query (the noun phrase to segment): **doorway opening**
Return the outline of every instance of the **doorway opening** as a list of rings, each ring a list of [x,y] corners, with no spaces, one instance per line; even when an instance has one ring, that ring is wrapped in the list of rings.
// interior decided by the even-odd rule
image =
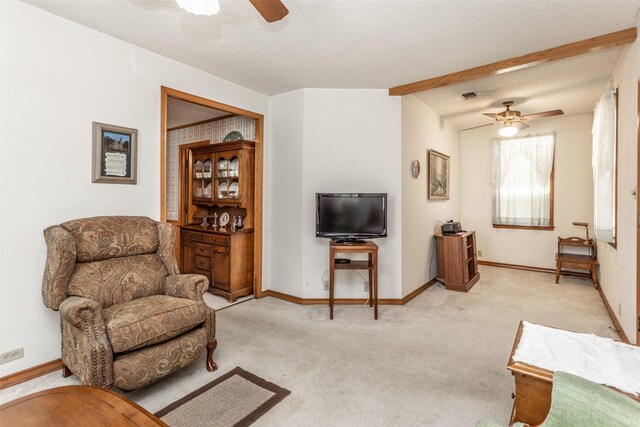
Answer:
[[[182,271],[183,254],[181,254],[181,226],[187,225],[182,211],[187,211],[186,217],[192,221],[194,214],[185,203],[185,189],[180,187],[185,181],[184,169],[181,163],[184,159],[181,148],[189,146],[193,148],[208,144],[217,145],[222,142],[232,128],[234,133],[242,133],[242,139],[252,140],[251,153],[254,161],[251,163],[253,180],[252,185],[253,193],[251,199],[246,199],[250,205],[252,236],[252,266],[253,297],[259,298],[263,297],[262,286],[263,189],[264,115],[163,86],[161,92],[160,203],[160,220],[172,224],[176,229],[176,254]],[[213,201],[218,193],[215,189],[213,194],[209,192],[212,210],[232,205],[230,201],[218,203]],[[230,297],[231,302],[236,298]],[[233,224],[229,224],[230,231]],[[201,244],[196,242],[200,249]]]

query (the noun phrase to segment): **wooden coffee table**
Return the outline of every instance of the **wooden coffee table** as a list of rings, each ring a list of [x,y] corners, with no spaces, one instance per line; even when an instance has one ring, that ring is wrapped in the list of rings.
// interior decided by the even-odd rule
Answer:
[[[46,390],[22,397],[13,401],[0,405],[0,425],[5,426],[37,427],[46,426],[51,427],[68,426],[73,427],[86,426],[99,427],[97,426],[111,427],[130,426],[148,427],[168,426],[154,415],[135,403],[110,390],[87,386],[66,386]]]

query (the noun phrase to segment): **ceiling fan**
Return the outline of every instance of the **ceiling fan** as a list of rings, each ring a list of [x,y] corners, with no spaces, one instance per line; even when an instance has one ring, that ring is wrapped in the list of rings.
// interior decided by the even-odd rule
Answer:
[[[286,16],[289,12],[288,10],[280,0],[249,0],[251,3],[263,17],[269,23],[280,20]],[[218,0],[175,0],[179,7],[192,14],[210,16],[218,13],[220,9],[219,2]]]
[[[530,127],[523,122],[540,118],[561,115],[565,113],[560,109],[526,115],[522,115],[520,111],[509,109],[513,105],[513,101],[506,101],[502,103],[506,109],[502,112],[498,113],[483,113],[483,115],[496,119],[493,123],[488,124],[465,129],[468,130],[491,125],[500,124],[504,125],[499,129],[499,134],[504,137],[510,137],[515,135],[518,131]]]

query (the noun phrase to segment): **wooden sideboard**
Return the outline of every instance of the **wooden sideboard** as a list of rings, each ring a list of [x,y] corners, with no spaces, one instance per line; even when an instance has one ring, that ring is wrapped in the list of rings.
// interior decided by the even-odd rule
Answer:
[[[476,239],[474,231],[469,231],[452,234],[435,234],[436,241],[438,264],[438,278],[444,282],[447,290],[467,292],[480,278],[477,265],[477,258]]]
[[[224,296],[231,302],[235,301],[238,297],[249,295],[253,292],[253,230],[225,231],[216,231],[212,229],[204,229],[200,227],[181,227],[181,257],[182,273],[202,274],[209,279],[209,293]]]
[[[205,275],[209,280],[209,293],[225,296],[230,303],[242,296],[250,295],[253,291],[254,273],[253,267],[254,255],[254,234],[253,230],[255,181],[254,177],[255,155],[255,143],[251,141],[236,141],[216,144],[197,143],[181,147],[180,157],[181,165],[181,208],[179,216],[180,240],[180,272]],[[236,220],[241,217],[240,226],[236,229]],[[223,222],[223,218],[228,219],[228,223]]]

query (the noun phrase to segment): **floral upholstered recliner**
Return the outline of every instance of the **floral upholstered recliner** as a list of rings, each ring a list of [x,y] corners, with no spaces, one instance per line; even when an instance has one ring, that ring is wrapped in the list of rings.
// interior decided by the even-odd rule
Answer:
[[[48,253],[42,288],[44,302],[47,307],[60,311],[61,320],[63,376],[75,373],[83,384],[107,388],[114,386],[126,390],[131,390],[148,385],[192,363],[207,349],[207,370],[212,371],[218,368],[211,357],[216,346],[215,331],[215,311],[204,303],[203,295],[209,285],[205,276],[179,273],[174,251],[175,231],[171,225],[154,221],[148,217],[114,216],[77,219],[47,228],[44,233],[48,248]]]

